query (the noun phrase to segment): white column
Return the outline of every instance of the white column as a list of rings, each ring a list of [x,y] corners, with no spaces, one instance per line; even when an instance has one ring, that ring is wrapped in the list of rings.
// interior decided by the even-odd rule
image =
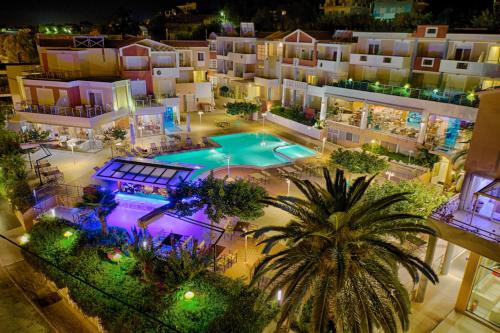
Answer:
[[[360,123],[360,128],[362,129],[366,129],[368,124],[368,115],[369,113],[368,106],[365,101],[362,108],[362,111]]]
[[[285,101],[286,89],[284,85],[282,85],[282,91],[281,104],[284,105],[285,103]]]
[[[267,100],[272,100],[272,89],[273,88],[269,87],[267,89]]]
[[[424,143],[425,139],[426,132],[427,128],[427,125],[429,117],[429,113],[428,112],[424,112],[423,111],[420,125],[420,129],[417,138],[417,143],[422,144]]]
[[[437,236],[429,236],[428,243],[424,262],[430,266],[432,265],[434,257],[437,241]],[[420,273],[420,280],[417,291],[414,301],[420,303],[424,301],[428,280],[428,279]]]
[[[323,94],[321,102],[320,116],[320,120],[326,120],[327,112],[327,102],[328,98],[325,94],[324,96]]]
[[[455,246],[453,243],[449,242],[448,241],[443,261],[442,267],[440,273],[442,275],[447,275],[449,271],[454,255]]]
[[[303,108],[306,108],[307,107],[309,103],[308,102],[309,96],[307,95],[307,91],[304,91],[303,106]]]

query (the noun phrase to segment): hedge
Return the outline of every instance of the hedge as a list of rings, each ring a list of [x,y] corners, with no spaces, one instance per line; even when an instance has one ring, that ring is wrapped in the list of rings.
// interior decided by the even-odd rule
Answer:
[[[330,162],[336,166],[340,167],[351,173],[370,174],[379,172],[384,170],[388,168],[388,163],[384,160],[374,155],[363,152],[349,150],[345,150],[340,148],[331,153],[330,158]]]

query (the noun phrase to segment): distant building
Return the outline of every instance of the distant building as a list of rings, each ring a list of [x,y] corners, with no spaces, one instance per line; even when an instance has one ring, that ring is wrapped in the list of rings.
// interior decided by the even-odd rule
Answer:
[[[416,0],[375,0],[373,6],[373,12],[372,14],[374,18],[384,20],[389,20],[394,19],[397,14],[410,14],[419,11],[427,6],[427,3]]]
[[[323,10],[325,14],[338,14],[342,15],[355,14],[370,14],[371,8],[372,0],[326,0],[323,6]]]

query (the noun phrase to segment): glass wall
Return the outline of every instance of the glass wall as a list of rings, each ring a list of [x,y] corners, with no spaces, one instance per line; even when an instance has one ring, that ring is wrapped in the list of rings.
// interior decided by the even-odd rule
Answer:
[[[163,119],[162,114],[154,114],[152,115],[137,116],[137,122],[139,131],[139,135],[143,137],[146,136],[159,135],[163,133],[163,129],[162,124]]]
[[[399,110],[394,108],[378,105],[370,105],[368,119],[368,128],[375,130],[398,135],[414,139],[417,138],[420,128],[422,114],[418,112],[414,112],[403,110]]]
[[[445,117],[431,114],[429,117],[426,135],[426,143],[432,145],[435,149],[439,149],[449,151],[464,149],[467,146],[472,134],[473,123],[455,118]]]
[[[481,257],[474,281],[473,287],[468,304],[467,311],[499,327],[500,327],[500,265],[499,263],[484,257]]]

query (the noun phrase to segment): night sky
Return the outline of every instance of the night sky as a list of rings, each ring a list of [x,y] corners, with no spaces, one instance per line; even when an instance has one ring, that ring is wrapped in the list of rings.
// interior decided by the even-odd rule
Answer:
[[[101,23],[107,21],[118,7],[124,7],[132,10],[136,19],[141,20],[148,17],[162,9],[170,7],[175,3],[189,2],[193,0],[180,1],[176,0],[123,0],[119,1],[101,0],[37,0],[39,1],[0,0],[0,26],[5,25],[33,25],[47,23],[56,23],[60,24],[69,23],[77,23],[81,21],[89,21],[95,23]],[[444,8],[449,7],[462,11],[467,12],[472,6],[476,8],[490,8],[494,0],[427,0],[430,5],[430,9],[436,13]],[[219,1],[217,0],[204,0],[206,1]]]

